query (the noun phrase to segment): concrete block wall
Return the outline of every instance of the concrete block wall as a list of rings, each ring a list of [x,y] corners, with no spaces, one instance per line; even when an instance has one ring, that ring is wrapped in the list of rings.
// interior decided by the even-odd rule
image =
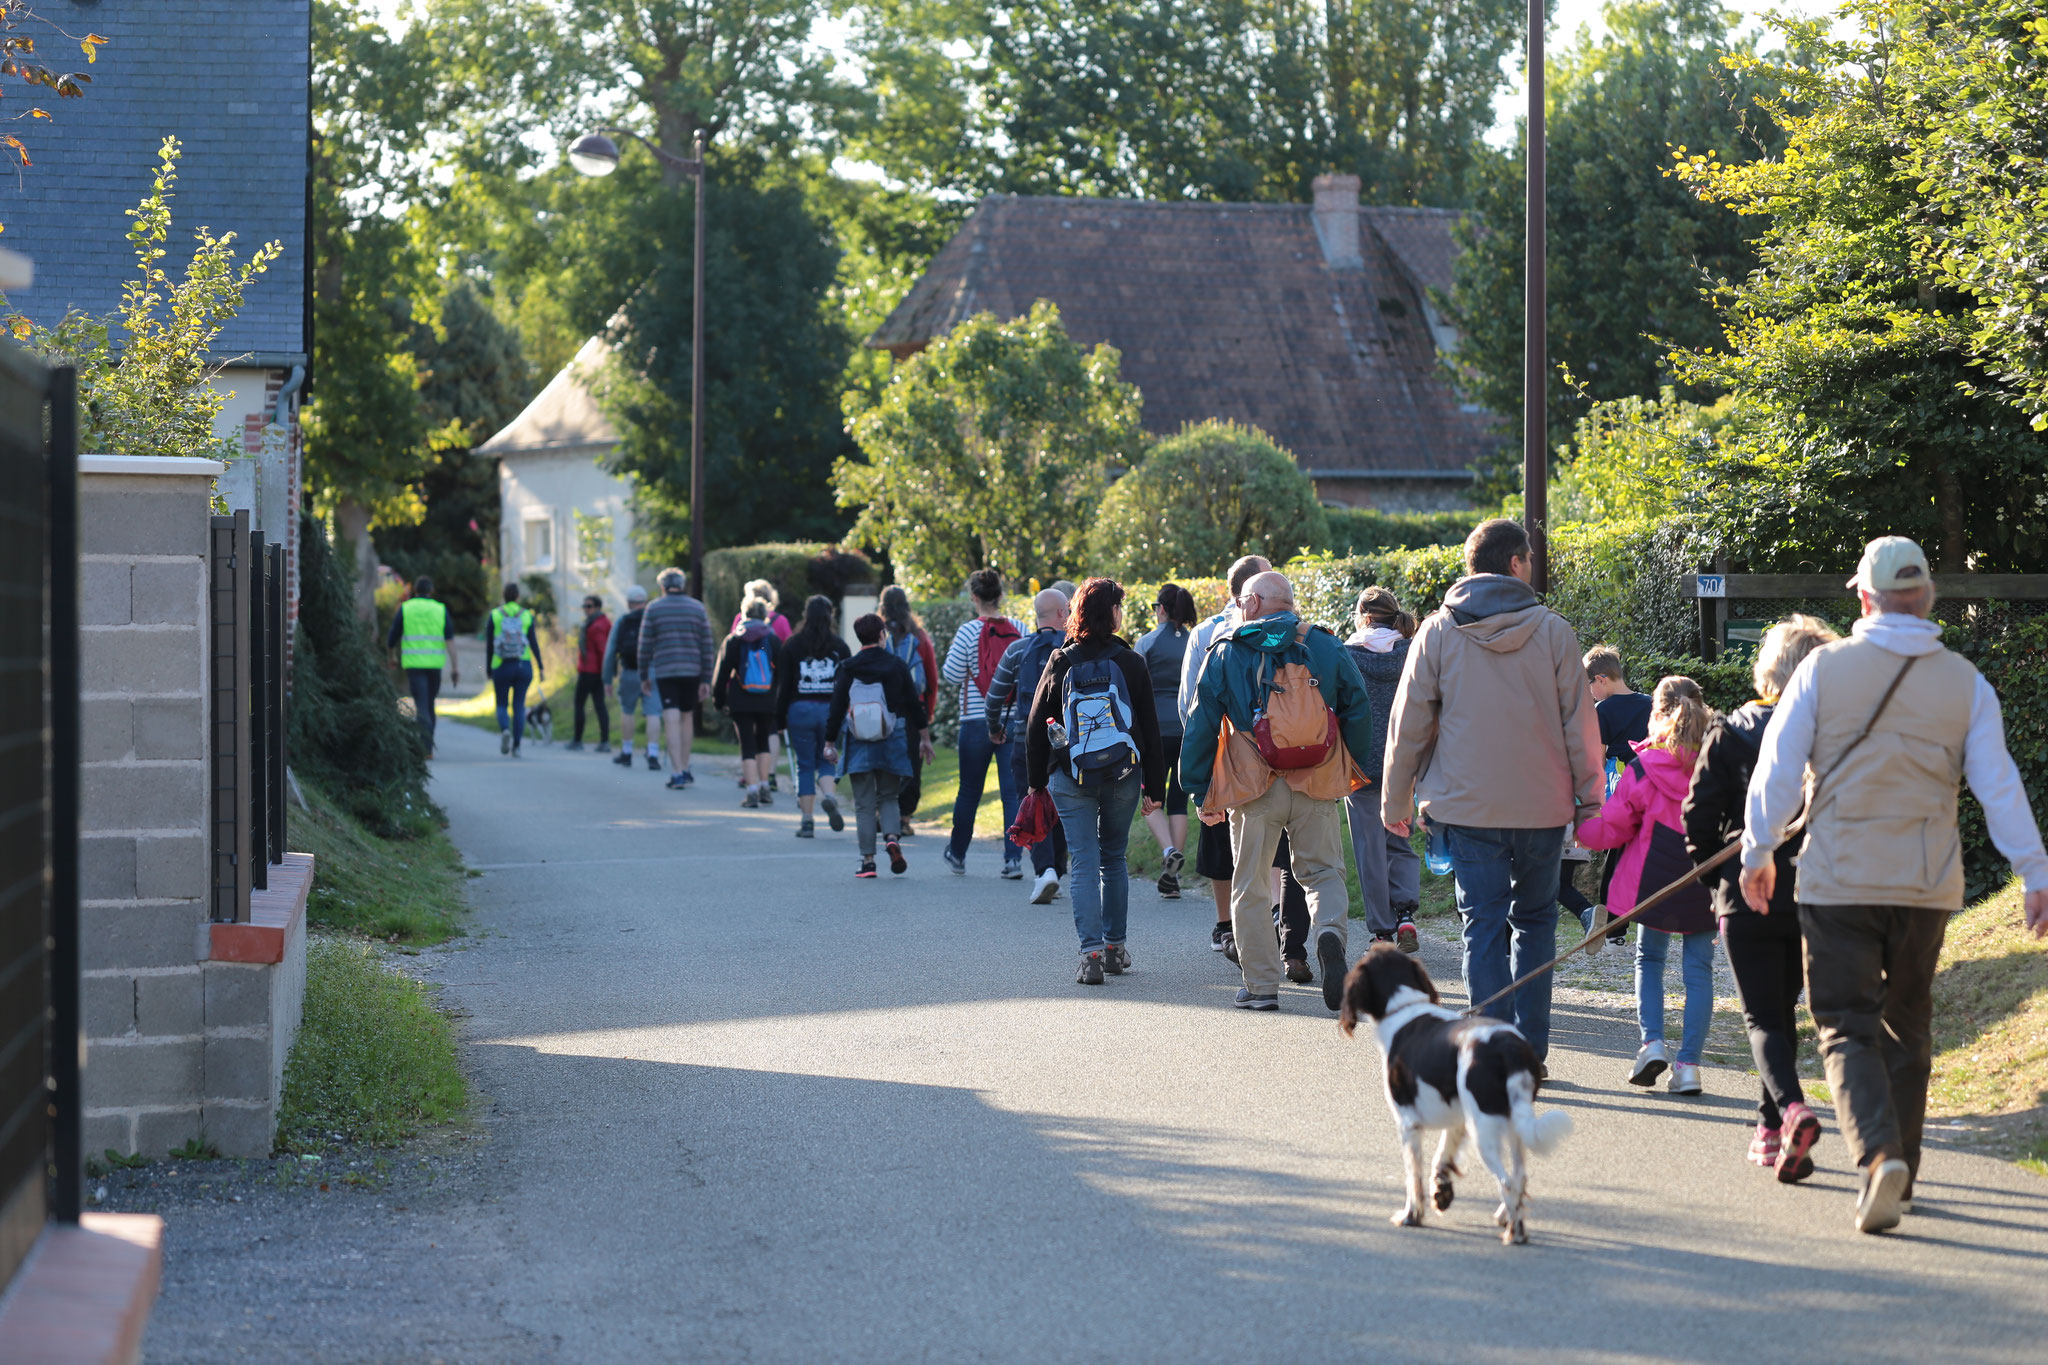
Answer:
[[[210,669],[206,623],[213,479],[223,466],[209,460],[81,457],[82,663],[81,883],[82,983],[87,1051],[84,1085],[84,1149],[156,1156],[201,1136],[228,1155],[263,1155],[270,1149],[285,1054],[295,1034],[304,979],[303,923],[280,963],[211,962],[208,728]]]

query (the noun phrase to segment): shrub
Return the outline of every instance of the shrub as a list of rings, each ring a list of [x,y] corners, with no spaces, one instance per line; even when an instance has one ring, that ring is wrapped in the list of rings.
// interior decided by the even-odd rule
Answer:
[[[1310,480],[1291,455],[1258,428],[1208,420],[1155,443],[1139,464],[1110,487],[1089,535],[1089,561],[1097,572],[1120,578],[1165,580],[1192,571],[1211,570],[1247,553],[1259,553],[1278,563],[1305,549],[1321,548],[1329,538],[1329,524]]]
[[[1406,609],[1419,618],[1441,605],[1443,595],[1463,574],[1462,550],[1450,547],[1430,547],[1340,558],[1327,555],[1299,556],[1284,567],[1295,589],[1297,610],[1306,620],[1328,627],[1342,636],[1349,636],[1358,593],[1367,586],[1384,586],[1394,592]]]
[[[424,574],[435,582],[435,598],[446,605],[458,634],[474,634],[481,630],[490,610],[501,600],[502,583],[496,583],[481,561],[459,550],[430,550],[388,549],[379,544],[379,558],[408,584]]]
[[[2001,701],[2007,746],[2018,767],[2032,809],[2038,814],[2048,810],[2048,620],[2048,618],[2018,618],[1993,605],[1980,612],[1992,629],[1974,633],[1964,623],[1947,626],[1943,642],[1975,664],[1991,684]],[[1998,890],[2010,876],[2006,861],[1991,844],[1978,801],[1965,792],[1959,813],[1963,842],[1967,893],[1972,899]]]
[[[1370,508],[1325,508],[1330,535],[1321,547],[1334,555],[1347,557],[1387,550],[1461,545],[1474,527],[1485,518],[1485,513],[1473,510],[1393,512]]]
[[[396,683],[369,628],[356,616],[351,568],[333,552],[322,523],[309,515],[301,518],[301,593],[288,720],[290,730],[289,753],[296,768],[334,793],[347,812],[384,837],[414,837],[434,828],[439,818],[425,792],[426,762],[417,727],[400,713]]]
[[[553,625],[557,620],[559,608],[551,575],[535,572],[524,575],[519,581],[521,589],[519,603],[534,614],[537,628],[545,628]]]
[[[763,578],[774,584],[781,603],[780,610],[794,622],[799,621],[804,600],[813,593],[823,593],[839,603],[849,582],[874,581],[874,570],[864,557],[835,545],[796,542],[731,547],[706,553],[704,568],[705,605],[716,630],[721,631],[739,611],[745,582]]]

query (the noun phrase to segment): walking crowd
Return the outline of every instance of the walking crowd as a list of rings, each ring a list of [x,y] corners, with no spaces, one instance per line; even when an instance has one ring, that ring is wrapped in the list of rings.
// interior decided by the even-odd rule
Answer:
[[[1301,618],[1289,578],[1255,555],[1228,567],[1228,604],[1203,621],[1188,590],[1166,583],[1149,605],[1152,626],[1130,643],[1125,587],[1108,577],[1041,589],[1021,622],[1006,613],[1001,575],[982,569],[967,581],[974,614],[955,631],[942,659],[902,589],[891,586],[842,641],[830,598],[810,597],[793,628],[767,581],[753,582],[722,641],[678,569],[663,570],[655,600],[635,586],[617,623],[587,598],[577,666],[575,743],[581,747],[586,699],[596,705],[599,751],[609,750],[608,690],[621,701],[620,766],[634,765],[634,714],[646,717],[646,763],[686,790],[695,728],[706,702],[729,715],[739,736],[743,807],[775,804],[779,742],[788,742],[802,839],[845,828],[839,784],[851,794],[860,879],[904,873],[943,684],[957,696],[958,789],[942,862],[965,876],[991,765],[1005,818],[997,871],[1039,905],[1070,895],[1083,987],[1131,971],[1129,833],[1141,816],[1163,850],[1157,894],[1177,900],[1190,865],[1215,897],[1211,947],[1238,967],[1240,1009],[1277,1011],[1281,980],[1319,982],[1326,1007],[1339,1011],[1351,955],[1347,841],[1372,944],[1417,953],[1423,855],[1453,876],[1468,995],[1547,1058],[1560,905],[1574,914],[1591,953],[1633,939],[1639,1048],[1626,1082],[1698,1095],[1718,940],[1733,972],[1762,1090],[1747,1158],[1789,1184],[1809,1176],[1821,1127],[1797,1076],[1797,1001],[1808,998],[1843,1137],[1862,1174],[1854,1225],[1881,1232],[1910,1211],[1931,1069],[1931,984],[1949,917],[1964,907],[1957,790],[1967,780],[1995,845],[2023,880],[2026,926],[2048,936],[2048,857],[2004,736],[1997,697],[1971,664],[1941,645],[1932,576],[1920,547],[1898,536],[1871,542],[1853,580],[1863,611],[1848,639],[1804,615],[1773,625],[1754,659],[1755,701],[1717,716],[1693,679],[1671,675],[1638,694],[1612,647],[1589,649],[1532,587],[1530,538],[1515,521],[1492,519],[1466,539],[1464,576],[1420,623],[1385,587],[1360,592],[1347,638]],[[511,585],[485,627],[503,753],[520,754],[538,648],[532,617]],[[434,694],[452,629],[424,579],[391,627],[431,750]],[[1675,1053],[1665,1035],[1664,982],[1675,939],[1685,997]]]

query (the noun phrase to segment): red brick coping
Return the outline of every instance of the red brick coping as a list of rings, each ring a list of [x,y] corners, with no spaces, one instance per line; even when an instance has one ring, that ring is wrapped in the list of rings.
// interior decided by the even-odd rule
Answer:
[[[303,917],[313,878],[314,856],[306,853],[287,853],[282,863],[271,866],[268,873],[269,888],[250,892],[251,916],[249,923],[215,923],[210,926],[212,961],[275,964],[283,960],[286,941],[295,923]]]
[[[87,1212],[76,1227],[53,1223],[45,1227],[0,1305],[0,1337],[8,1365],[127,1365],[138,1360],[147,1317],[159,1289],[163,1220],[152,1215]]]

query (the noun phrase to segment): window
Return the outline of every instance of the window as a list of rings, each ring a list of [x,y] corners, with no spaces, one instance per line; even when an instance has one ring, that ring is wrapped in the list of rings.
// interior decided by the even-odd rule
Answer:
[[[523,536],[526,567],[531,571],[551,572],[554,566],[553,526],[551,518],[544,515],[535,516],[530,515],[523,521]]]

